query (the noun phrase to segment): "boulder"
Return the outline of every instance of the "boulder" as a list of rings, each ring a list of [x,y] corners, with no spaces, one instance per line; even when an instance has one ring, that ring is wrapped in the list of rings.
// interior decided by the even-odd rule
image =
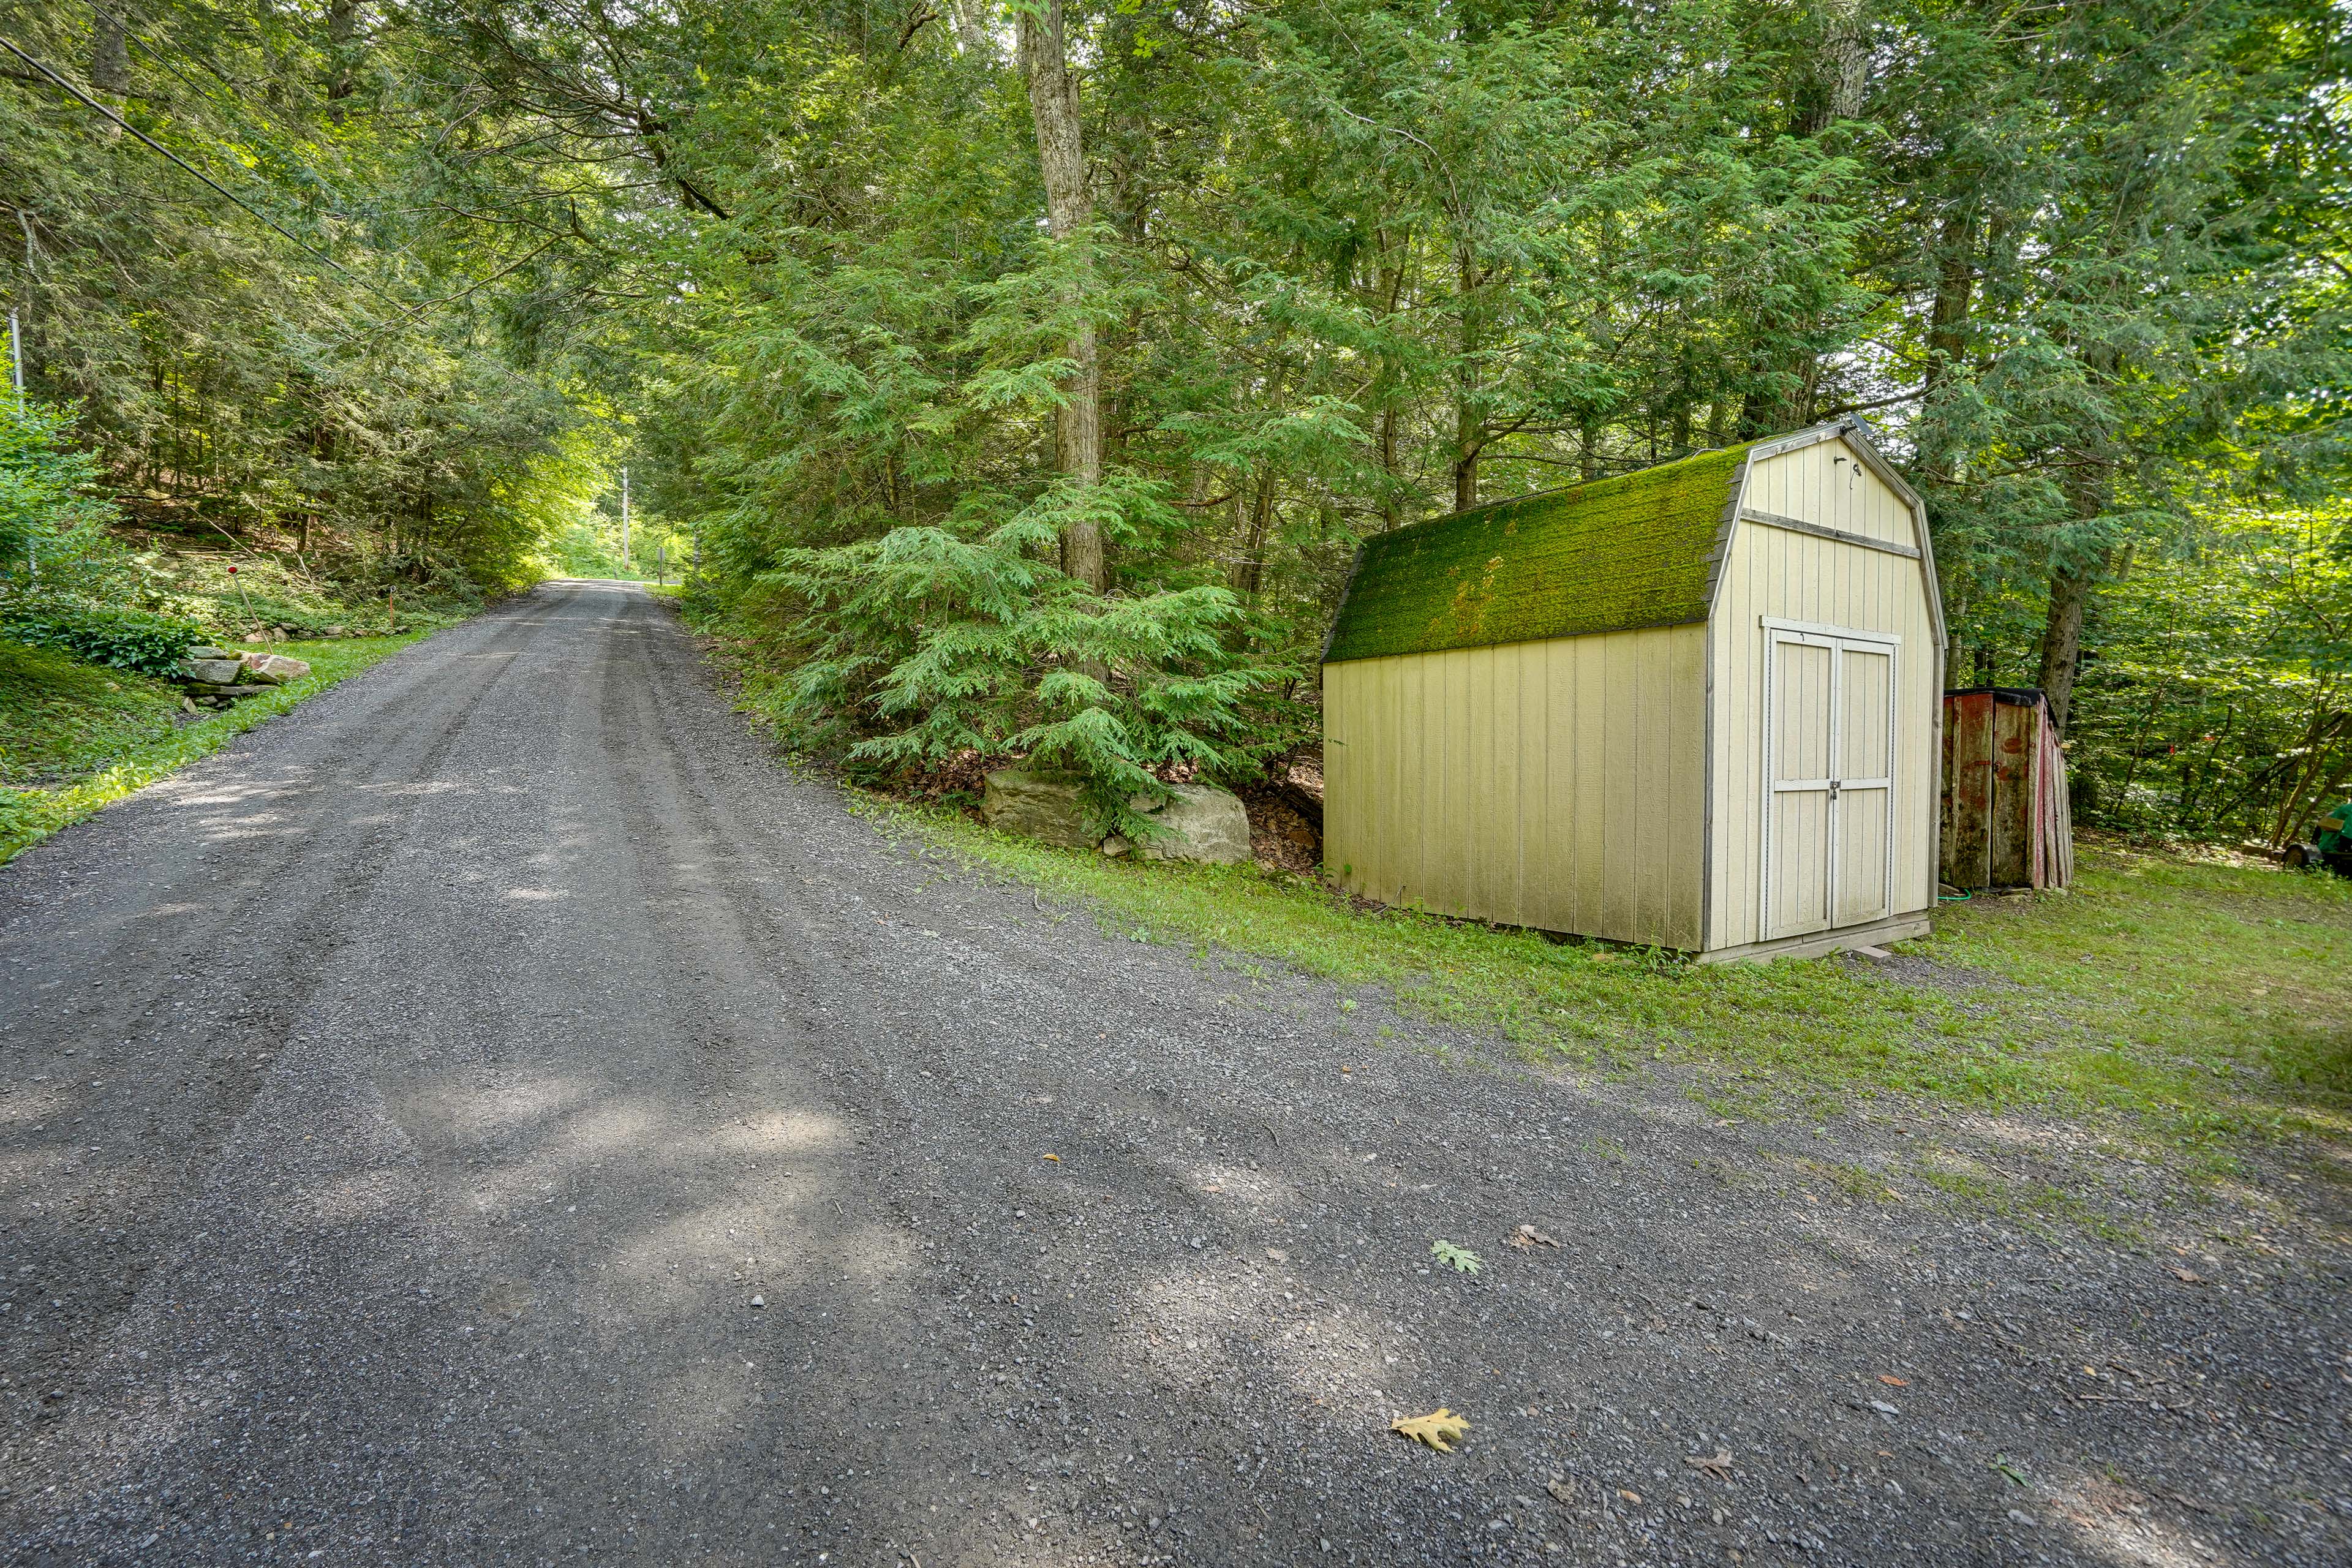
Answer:
[[[236,660],[241,656],[236,651],[205,645],[198,645],[186,649],[183,657],[189,660]]]
[[[215,686],[229,686],[240,682],[245,673],[244,666],[236,658],[231,657],[220,658],[189,658],[179,667],[182,679],[194,682]]]
[[[273,653],[244,653],[242,662],[249,679],[264,684],[280,684],[300,679],[310,673],[310,665],[306,661]]]
[[[982,818],[990,826],[1058,847],[1092,849],[1097,847],[1101,835],[1089,825],[1079,782],[1076,776],[1007,767],[987,773],[982,805]]]
[[[1140,856],[1154,860],[1180,859],[1223,864],[1241,863],[1251,859],[1250,830],[1246,812],[1237,795],[1213,786],[1192,784],[1169,785],[1171,799],[1150,816],[1154,825],[1169,831],[1137,845]]]

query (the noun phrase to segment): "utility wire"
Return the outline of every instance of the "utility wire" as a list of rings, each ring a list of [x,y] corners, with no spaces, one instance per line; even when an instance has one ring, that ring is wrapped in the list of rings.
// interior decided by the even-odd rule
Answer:
[[[107,106],[88,95],[62,75],[4,36],[0,36],[0,44],[81,102],[257,219],[292,243],[394,306],[400,304],[364,279],[304,240],[187,162],[177,153],[129,123]]]

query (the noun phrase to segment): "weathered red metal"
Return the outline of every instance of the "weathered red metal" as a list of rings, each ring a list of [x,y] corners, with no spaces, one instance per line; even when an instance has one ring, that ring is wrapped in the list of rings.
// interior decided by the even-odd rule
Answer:
[[[2051,888],[2070,886],[2074,869],[2064,759],[2042,692],[2028,689],[1979,688],[1946,693],[1941,874],[1946,882],[1962,889],[2015,887]]]

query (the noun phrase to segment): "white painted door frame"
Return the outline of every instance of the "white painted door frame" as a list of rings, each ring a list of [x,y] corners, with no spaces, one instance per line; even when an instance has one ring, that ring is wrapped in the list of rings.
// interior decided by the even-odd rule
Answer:
[[[1892,910],[1895,804],[1894,770],[1898,751],[1899,635],[1759,616],[1765,645],[1762,719],[1761,856],[1759,933],[1764,941],[1883,920]],[[1824,921],[1787,933],[1774,930],[1774,832],[1778,817],[1777,796],[1790,793],[1826,793]],[[1824,647],[1830,651],[1826,754],[1832,773],[1824,778],[1783,781],[1779,778],[1777,717],[1779,648],[1789,644]],[[1886,776],[1850,779],[1839,776],[1843,754],[1844,656],[1850,647],[1887,658]],[[1841,796],[1857,790],[1884,792],[1885,828],[1881,905],[1875,912],[1844,923],[1838,920],[1842,842]]]

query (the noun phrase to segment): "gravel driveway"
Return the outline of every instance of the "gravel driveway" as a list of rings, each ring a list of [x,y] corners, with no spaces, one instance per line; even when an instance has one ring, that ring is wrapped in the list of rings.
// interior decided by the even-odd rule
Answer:
[[[1725,1126],[1666,1088],[1594,1093],[1300,978],[1134,940],[886,839],[821,782],[794,779],[729,710],[667,611],[622,584],[558,584],[414,647],[0,870],[0,1542],[18,1563],[713,1562],[957,1564],[1423,1563],[2212,1563],[2352,1562],[2346,1276],[2340,1255],[2297,1246],[2207,1259],[2028,1234],[1934,1202],[1881,1205],[1769,1179],[1813,1128]],[[1445,1405],[1472,1423],[1460,1453],[1416,1448],[1387,1424]],[[1439,1237],[1484,1256],[1475,1277],[1437,1265]],[[1507,1246],[1522,1224],[1559,1245]]]

